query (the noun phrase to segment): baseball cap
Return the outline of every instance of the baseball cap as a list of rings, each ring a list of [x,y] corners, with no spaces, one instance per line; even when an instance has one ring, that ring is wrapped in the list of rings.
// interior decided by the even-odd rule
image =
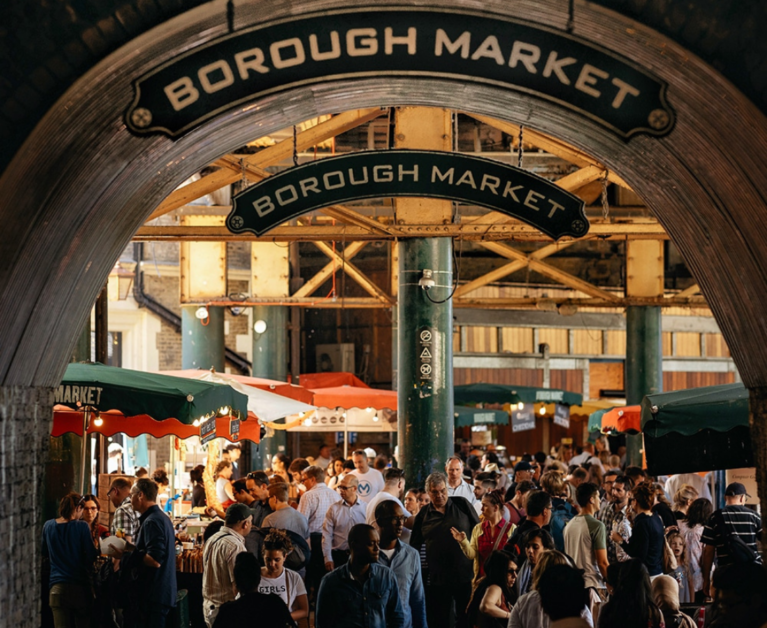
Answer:
[[[235,525],[245,520],[253,514],[252,510],[244,504],[238,503],[229,506],[226,511],[225,516],[225,522],[227,526]]]
[[[526,461],[520,461],[514,466],[514,470],[515,472],[522,471],[531,471],[532,469],[530,462]]]
[[[372,448],[369,447],[364,449],[365,453],[368,458],[375,458],[377,455],[376,451]]]
[[[725,494],[727,496],[735,496],[744,495],[749,498],[752,498],[747,492],[745,487],[742,483],[736,482],[732,482],[726,487]]]

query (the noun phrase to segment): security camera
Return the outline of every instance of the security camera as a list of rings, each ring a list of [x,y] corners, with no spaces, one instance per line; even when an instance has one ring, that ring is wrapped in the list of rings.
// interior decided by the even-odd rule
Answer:
[[[428,291],[436,285],[433,276],[433,271],[430,269],[424,269],[421,277],[419,280],[419,285],[423,290]]]

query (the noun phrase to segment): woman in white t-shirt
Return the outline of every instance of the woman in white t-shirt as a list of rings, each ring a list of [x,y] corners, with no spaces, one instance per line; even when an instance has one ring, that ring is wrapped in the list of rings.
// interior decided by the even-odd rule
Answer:
[[[226,461],[220,461],[215,469],[216,482],[215,486],[218,500],[221,502],[222,508],[226,509],[230,505],[234,503],[233,491],[230,479],[232,475],[233,470],[230,462]]]
[[[261,568],[261,580],[257,592],[264,594],[273,594],[279,596],[287,605],[292,617],[296,621],[308,617],[309,611],[308,595],[303,581],[298,573],[284,567],[284,560],[293,549],[292,543],[286,532],[280,529],[271,529],[265,538],[263,546],[263,554],[265,567]]]

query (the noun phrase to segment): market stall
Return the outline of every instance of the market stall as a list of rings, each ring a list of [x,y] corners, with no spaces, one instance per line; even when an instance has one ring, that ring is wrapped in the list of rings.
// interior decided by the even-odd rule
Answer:
[[[749,392],[743,385],[738,383],[648,395],[641,402],[641,427],[644,437],[644,446],[648,470],[652,475],[696,472],[701,471],[748,468],[754,465],[749,426]]]

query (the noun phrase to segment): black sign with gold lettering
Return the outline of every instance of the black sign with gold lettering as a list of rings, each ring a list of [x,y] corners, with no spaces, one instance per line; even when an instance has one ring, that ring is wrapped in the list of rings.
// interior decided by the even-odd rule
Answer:
[[[174,138],[222,112],[260,97],[296,87],[340,79],[387,77],[426,77],[489,85],[531,94],[576,110],[626,139],[637,133],[665,136],[674,126],[674,113],[666,101],[666,84],[641,67],[590,42],[546,26],[478,13],[424,8],[380,7],[320,13],[277,21],[212,40],[164,64],[134,82],[135,97],[126,114],[126,124],[135,133],[163,133]]]
[[[322,159],[287,170],[253,185],[234,197],[232,211],[226,221],[227,228],[234,233],[250,232],[260,235],[294,217],[335,204],[369,198],[392,197],[423,197],[447,199],[487,207],[526,222],[555,239],[565,236],[582,237],[590,227],[584,211],[584,201],[543,178],[521,169],[488,159],[446,152],[397,149],[385,151],[367,151]]]

